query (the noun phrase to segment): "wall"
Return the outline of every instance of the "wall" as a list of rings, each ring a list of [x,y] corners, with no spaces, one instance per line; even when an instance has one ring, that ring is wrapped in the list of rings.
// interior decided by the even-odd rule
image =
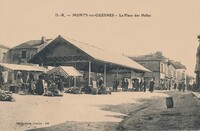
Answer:
[[[160,65],[160,61],[135,61],[139,63],[148,69],[152,71],[152,74],[146,73],[145,73],[144,77],[148,77],[149,79],[149,80],[153,78],[155,82],[155,88],[158,88],[160,84],[160,76],[161,78],[160,70],[161,72]],[[165,69],[164,65],[163,64],[163,73]]]
[[[137,62],[145,67],[150,70],[154,72],[160,72],[160,61],[154,61],[140,60],[136,60],[136,62]]]
[[[22,55],[22,51],[26,51],[26,59],[23,60],[23,63],[25,63],[34,55],[38,52],[38,49],[36,48],[31,48],[27,49],[10,49],[7,54],[7,63],[10,63],[15,64],[19,63],[19,59],[20,59]]]
[[[0,62],[4,62],[3,63],[7,61],[7,53],[8,49],[2,48],[0,48]]]

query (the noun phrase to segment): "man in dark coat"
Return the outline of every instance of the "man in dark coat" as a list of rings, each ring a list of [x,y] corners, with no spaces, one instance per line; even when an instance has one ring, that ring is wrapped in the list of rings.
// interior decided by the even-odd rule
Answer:
[[[58,88],[58,90],[62,92],[63,90],[64,92],[64,87],[63,83],[62,78],[59,78],[59,81],[57,82]]]
[[[150,82],[150,86],[149,91],[152,93],[154,91],[154,87],[155,81],[154,83],[153,78]]]
[[[34,94],[34,88],[32,87],[34,87],[33,83],[34,85],[34,81],[35,79],[33,73],[31,73],[33,72],[29,73],[29,81],[28,79],[29,87],[28,94]]]
[[[117,92],[117,88],[119,84],[119,82],[117,78],[115,78],[113,82],[113,90],[116,90]]]
[[[183,92],[185,92],[186,85],[183,81],[181,84]]]
[[[180,92],[182,88],[182,85],[179,81],[178,88]]]
[[[127,92],[129,84],[128,79],[126,79],[125,84],[125,89]]]
[[[176,82],[174,85],[174,89],[176,90],[177,86]]]
[[[143,86],[144,84],[142,79],[140,82],[140,86],[139,84],[140,88],[140,93],[143,89]]]
[[[44,79],[42,75],[40,75],[38,80],[36,84],[36,91],[35,89],[36,94],[41,95],[43,95],[44,91],[44,81],[43,83]]]
[[[126,83],[125,78],[123,78],[121,84],[122,91],[124,91],[126,86]]]
[[[1,70],[0,72],[0,90],[2,88],[4,81],[3,74]]]

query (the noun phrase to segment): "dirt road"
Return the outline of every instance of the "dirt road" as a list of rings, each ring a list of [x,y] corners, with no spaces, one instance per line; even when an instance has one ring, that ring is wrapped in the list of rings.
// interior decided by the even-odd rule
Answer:
[[[19,130],[19,131],[32,129],[36,129],[46,127],[51,127],[43,129],[44,130],[80,130],[86,129],[97,130],[113,130],[123,119],[129,112],[124,112],[120,113],[117,109],[115,112],[111,110],[102,110],[107,108],[109,109],[113,109],[112,107],[123,105],[123,103],[130,105],[130,109],[133,109],[138,106],[142,105],[141,99],[149,100],[154,99],[154,97],[158,99],[165,98],[166,94],[161,93],[137,92],[115,92],[110,95],[94,95],[82,94],[78,95],[70,94],[66,94],[62,97],[50,97],[30,95],[23,95],[13,94],[13,95],[17,102],[0,102],[0,130],[6,131]]]
[[[66,122],[62,124],[57,125],[45,128],[35,129],[38,130],[48,131],[59,130],[63,131],[68,130],[196,130],[200,129],[200,100],[199,100],[189,92],[185,92],[185,93],[177,91],[163,91],[165,92],[160,92],[161,94],[165,93],[173,97],[174,103],[174,108],[170,109],[166,109],[166,97],[152,97],[152,99],[140,99],[139,102],[143,104],[129,103],[123,103],[116,105],[102,105],[100,106],[102,110],[110,111],[119,113],[126,114],[126,116],[120,116],[124,119],[120,122]],[[116,115],[112,117],[117,117]]]

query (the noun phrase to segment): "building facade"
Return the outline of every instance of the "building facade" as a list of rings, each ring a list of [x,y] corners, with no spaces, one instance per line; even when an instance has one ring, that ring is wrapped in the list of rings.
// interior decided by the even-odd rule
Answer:
[[[152,73],[145,73],[144,77],[146,77],[150,79],[154,79],[155,83],[155,88],[160,89],[167,89],[171,87],[176,83],[179,83],[177,82],[184,79],[182,77],[186,77],[185,69],[186,70],[185,66],[178,62],[174,62],[174,61],[169,59],[164,56],[163,56],[161,52],[157,52],[155,53],[149,54],[136,57],[130,57],[134,60],[142,65],[148,69],[152,71]],[[181,76],[180,75],[181,73]]]
[[[0,61],[1,63],[5,63],[7,60],[7,53],[9,49],[10,48],[3,45],[0,45]]]
[[[28,61],[30,59],[38,52],[48,44],[51,40],[52,39],[47,39],[44,37],[42,37],[41,40],[31,40],[23,43],[8,50],[7,57],[7,61],[6,61],[7,63],[18,64],[26,64]]]
[[[198,38],[199,44],[198,49],[197,47],[196,60],[196,65],[195,69],[196,77],[196,85],[199,90],[200,88],[200,35],[196,38]]]

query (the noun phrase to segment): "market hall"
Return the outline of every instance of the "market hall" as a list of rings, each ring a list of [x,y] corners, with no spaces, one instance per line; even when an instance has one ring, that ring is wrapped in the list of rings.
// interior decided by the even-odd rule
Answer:
[[[129,80],[130,84],[134,78],[138,78],[142,79],[144,75],[144,73],[148,72],[152,72],[141,65],[132,60],[126,56],[113,53],[86,43],[80,42],[76,40],[71,39],[59,35],[58,37],[53,40],[29,60],[30,63],[38,64],[41,66],[55,66],[53,67],[62,66],[73,66],[83,74],[83,77],[86,82],[84,86],[98,86],[98,82],[99,78],[103,78],[103,85],[108,87],[112,87],[113,85],[113,80],[116,79],[121,80],[122,78],[126,78]],[[129,85],[132,87],[132,84]],[[77,85],[79,85],[78,82]]]

